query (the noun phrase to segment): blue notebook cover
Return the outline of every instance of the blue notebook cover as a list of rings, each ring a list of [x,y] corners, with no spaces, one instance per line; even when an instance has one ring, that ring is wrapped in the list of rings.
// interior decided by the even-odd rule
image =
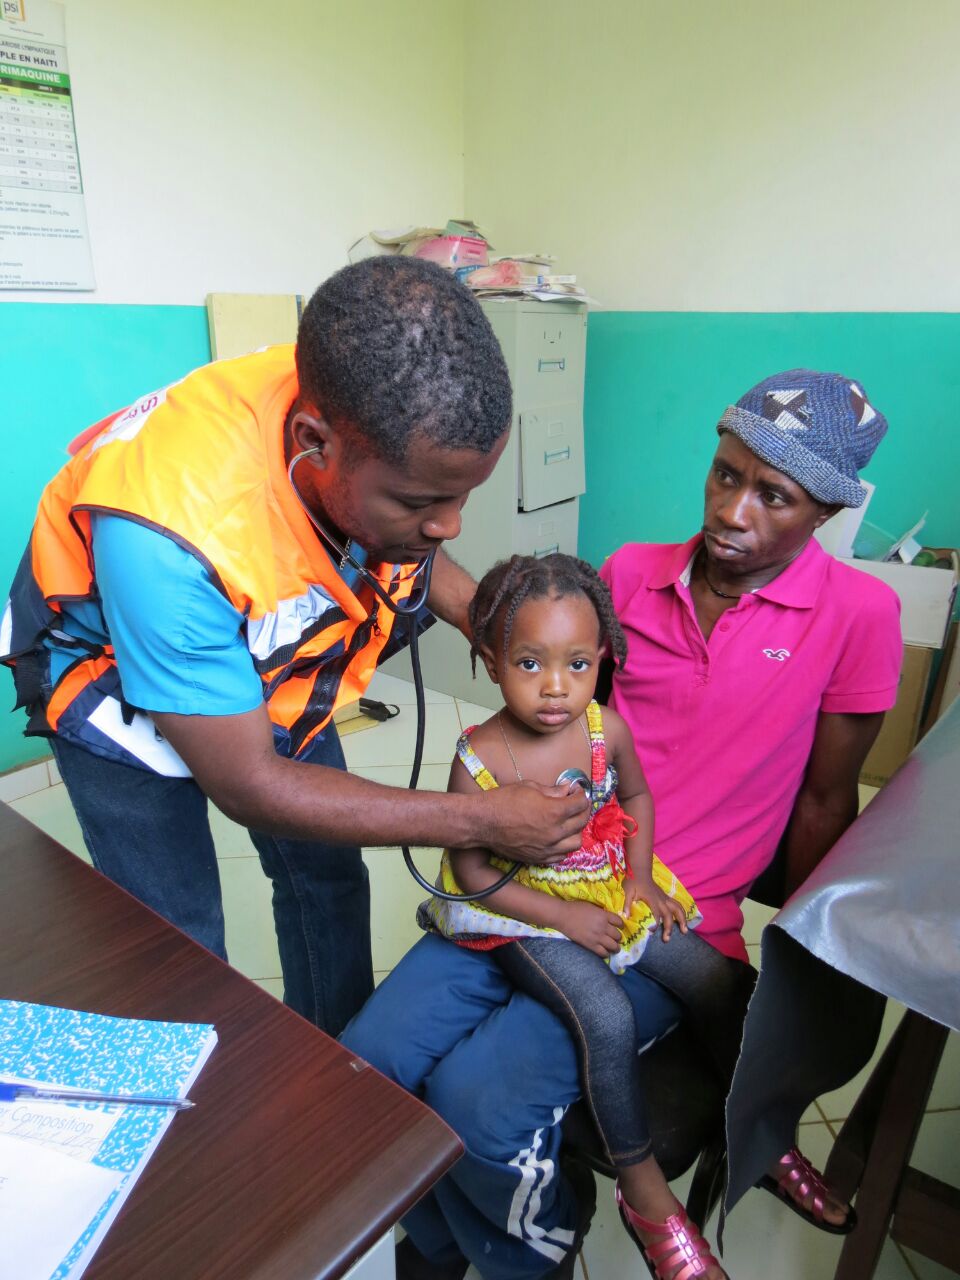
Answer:
[[[124,1019],[17,1001],[0,1000],[0,1078],[116,1093],[185,1097],[217,1041],[211,1025]],[[68,1116],[99,1111],[99,1124],[110,1126],[90,1162],[126,1175],[55,1270],[49,1280],[76,1280],[85,1268],[143,1168],[176,1113],[166,1108],[118,1107],[74,1103],[57,1105]]]

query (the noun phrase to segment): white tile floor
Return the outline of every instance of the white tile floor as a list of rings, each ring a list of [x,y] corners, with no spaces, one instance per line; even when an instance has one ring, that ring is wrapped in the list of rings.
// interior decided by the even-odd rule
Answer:
[[[809,1228],[763,1192],[751,1192],[733,1214],[727,1229],[724,1263],[732,1280],[830,1280],[842,1241]],[[283,994],[270,905],[270,890],[245,831],[215,811],[211,817],[219,859],[227,925],[227,946],[233,965],[277,998]],[[413,915],[424,894],[407,874],[397,849],[370,849],[364,855],[371,872],[373,955],[378,980],[385,976],[419,935]],[[383,674],[376,676],[369,696],[400,705],[399,717],[369,730],[343,737],[348,766],[361,775],[391,785],[407,785],[415,731],[414,690],[408,682]],[[948,1045],[915,1152],[914,1162],[929,1174],[960,1184],[960,1037],[952,1035]],[[0,778],[0,797],[79,856],[87,857],[73,811],[52,762],[44,762]],[[645,1274],[636,1251],[624,1233],[614,1207],[612,1185],[600,1179],[598,1209],[578,1271],[578,1280],[617,1280]],[[462,727],[486,718],[490,710],[428,691],[428,724],[421,788],[444,790],[455,741]],[[824,1162],[838,1124],[845,1118],[863,1080],[859,1078],[817,1102],[804,1117],[802,1144],[815,1163]],[[953,1274],[888,1242],[877,1270],[877,1280],[939,1280]],[[758,963],[760,934],[772,911],[747,903],[745,936],[753,962]],[[880,1044],[884,1045],[903,1010],[889,1007]],[[429,876],[436,868],[436,852],[420,851],[418,861]],[[676,1185],[682,1200],[687,1179]],[[479,1280],[472,1269],[467,1280]],[[863,788],[866,802],[873,792]]]

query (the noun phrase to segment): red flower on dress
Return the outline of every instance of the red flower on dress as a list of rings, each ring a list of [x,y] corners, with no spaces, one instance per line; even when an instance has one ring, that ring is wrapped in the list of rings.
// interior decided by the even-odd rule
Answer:
[[[616,799],[612,799],[594,814],[583,831],[582,840],[582,847],[592,853],[606,849],[612,870],[616,873],[621,867],[620,853],[625,840],[636,834],[638,827],[636,821],[625,812]]]

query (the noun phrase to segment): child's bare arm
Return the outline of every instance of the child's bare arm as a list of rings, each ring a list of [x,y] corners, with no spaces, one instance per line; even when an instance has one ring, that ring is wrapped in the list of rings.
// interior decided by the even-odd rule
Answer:
[[[654,813],[653,801],[636,750],[630,730],[623,719],[612,708],[603,708],[604,734],[608,755],[618,774],[617,795],[622,808],[637,824],[637,832],[625,842],[626,861],[633,875],[639,879],[649,878],[651,872],[653,851]]]
[[[652,877],[653,855],[654,813],[653,800],[635,748],[632,735],[625,721],[612,708],[603,708],[604,734],[609,756],[618,773],[618,795],[622,808],[637,824],[637,832],[625,840],[625,858],[631,876],[625,887],[627,913],[636,898],[646,902],[655,916],[663,920],[663,940],[668,941],[675,920],[683,933],[687,931],[686,915],[680,903],[662,891]]]
[[[549,896],[510,881],[504,888],[486,898],[485,902],[497,912],[542,927],[559,928],[553,908],[556,904]],[[468,896],[484,891],[501,878],[503,872],[490,863],[490,850],[476,847],[465,849],[449,849],[448,854],[452,872],[461,891]],[[448,786],[448,792],[468,794],[476,788],[476,783],[460,760],[456,758],[452,763]]]
[[[500,914],[543,928],[555,929],[601,955],[613,954],[621,944],[620,919],[592,903],[566,901],[510,881],[501,889],[483,899],[484,903]],[[491,864],[489,851],[480,847],[460,850],[448,850],[451,869],[458,886],[465,895],[473,896],[495,884],[504,872]],[[447,790],[466,793],[476,785],[459,759],[454,759]]]

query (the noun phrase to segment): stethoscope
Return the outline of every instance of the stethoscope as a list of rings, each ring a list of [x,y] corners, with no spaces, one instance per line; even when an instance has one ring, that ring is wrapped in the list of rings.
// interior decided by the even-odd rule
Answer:
[[[362,582],[372,590],[376,598],[396,615],[411,618],[425,605],[429,594],[436,551],[430,552],[411,573],[396,581],[403,582],[420,577],[419,589],[401,602],[388,594],[365,565],[353,557],[349,545],[343,546],[318,520],[303,499],[294,479],[293,470],[303,458],[322,451],[322,446],[316,446],[294,455],[288,467],[288,478],[294,494],[311,523],[325,544],[339,560],[341,569],[349,564]],[[414,756],[409,786],[409,790],[415,790],[420,776],[425,736],[425,696],[419,650],[418,629],[414,622],[410,628],[409,644],[417,710],[417,727]],[[417,883],[432,895],[448,901],[464,902],[464,895],[447,892],[425,878],[415,865],[409,846],[400,845],[406,867]],[[471,900],[483,899],[498,891],[514,878],[520,869],[520,863],[514,863],[493,885],[470,895]],[[589,790],[589,780],[584,772],[578,769],[568,769],[558,778],[557,785],[573,781]]]
[[[412,572],[395,582],[404,582],[421,578],[419,591],[411,590],[411,594],[403,601],[396,600],[387,593],[367,567],[353,556],[350,541],[345,547],[320,523],[304,500],[295,482],[293,473],[297,463],[308,456],[322,452],[323,446],[314,446],[299,453],[291,459],[288,469],[288,478],[293,492],[312,525],[338,561],[341,569],[349,565],[365,585],[372,590],[376,598],[396,615],[406,617],[416,615],[425,604],[430,591],[435,554],[434,550],[420,561]]]

